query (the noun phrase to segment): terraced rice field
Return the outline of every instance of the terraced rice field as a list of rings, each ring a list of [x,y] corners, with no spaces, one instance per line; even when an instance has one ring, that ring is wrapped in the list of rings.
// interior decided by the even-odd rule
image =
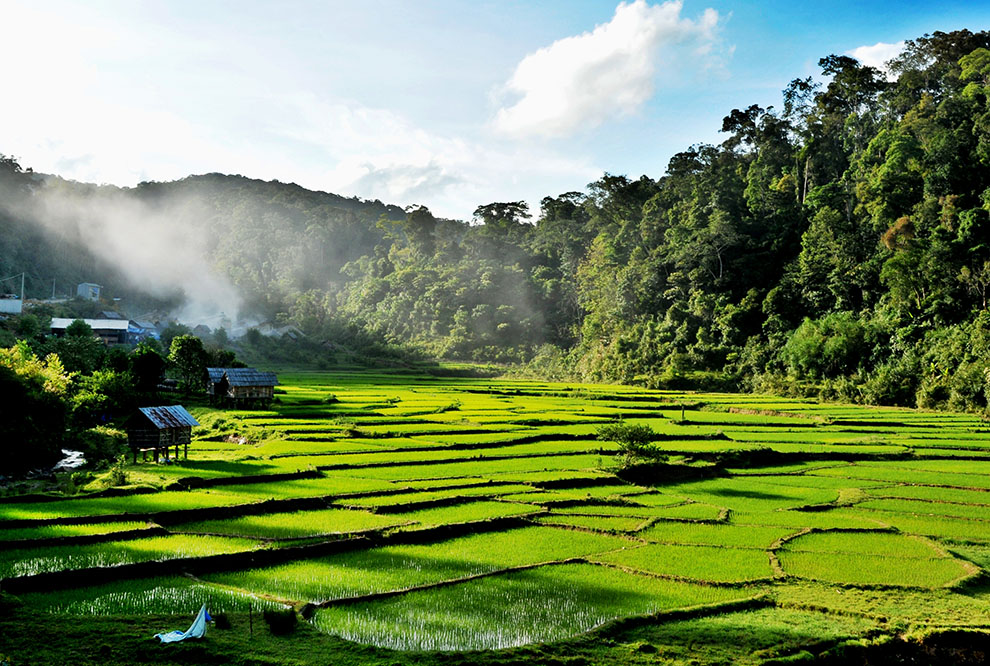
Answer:
[[[206,602],[212,610],[234,615],[292,606],[318,632],[387,650],[485,650],[559,641],[588,632],[632,645],[650,642],[685,660],[701,654],[735,661],[800,653],[910,629],[949,627],[990,631],[990,424],[976,416],[814,403],[767,396],[665,392],[618,386],[572,385],[506,380],[444,379],[397,373],[283,373],[277,404],[264,411],[191,410],[201,422],[187,460],[168,465],[142,463],[126,469],[134,492],[116,496],[0,499],[0,587],[20,598],[28,612],[70,617],[180,615]],[[618,420],[651,427],[667,464],[639,474],[620,474],[615,443],[597,440],[598,427]],[[748,632],[753,641],[736,640],[733,632]]]

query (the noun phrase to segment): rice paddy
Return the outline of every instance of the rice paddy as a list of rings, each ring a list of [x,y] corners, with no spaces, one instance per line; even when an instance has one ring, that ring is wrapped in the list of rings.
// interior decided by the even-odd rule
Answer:
[[[648,640],[674,659],[710,658],[750,663],[748,655],[786,656],[830,642],[858,639],[912,626],[990,629],[990,496],[989,426],[977,416],[815,403],[767,396],[652,391],[628,386],[568,385],[516,380],[439,379],[400,373],[280,373],[283,392],[268,411],[192,409],[200,421],[187,460],[127,466],[133,492],[111,497],[0,499],[0,587],[17,595],[27,612],[53,617],[151,617],[187,613],[205,602],[213,612],[234,614],[293,606],[322,634],[390,650],[462,651],[514,647],[604,631],[637,645]],[[643,474],[621,475],[615,444],[595,438],[599,426],[619,421],[650,426],[667,456],[665,464]],[[172,561],[191,564],[186,576],[128,574],[128,565]],[[612,620],[645,615],[634,628],[608,629]],[[684,608],[707,609],[690,618],[667,614]],[[761,598],[759,610],[731,604]],[[215,436],[220,426],[244,439]],[[59,577],[79,574],[63,587]]]

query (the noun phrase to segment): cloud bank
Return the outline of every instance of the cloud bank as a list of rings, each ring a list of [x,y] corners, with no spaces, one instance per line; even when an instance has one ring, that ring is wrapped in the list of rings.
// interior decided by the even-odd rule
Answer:
[[[861,46],[846,52],[846,54],[857,59],[863,65],[874,67],[889,76],[887,62],[895,57],[904,49],[905,44],[904,40],[896,43],[891,43],[879,42],[873,45],[867,45]]]
[[[681,17],[682,1],[672,1],[654,6],[642,0],[629,3],[619,3],[612,20],[580,35],[562,39],[525,57],[519,64],[506,86],[507,91],[522,96],[513,105],[498,109],[493,126],[504,134],[517,137],[535,136],[562,137],[599,125],[608,119],[636,113],[653,95],[659,66],[669,74],[680,60],[671,47],[684,47],[702,63],[710,56],[717,39],[719,13],[707,8],[697,20]]]

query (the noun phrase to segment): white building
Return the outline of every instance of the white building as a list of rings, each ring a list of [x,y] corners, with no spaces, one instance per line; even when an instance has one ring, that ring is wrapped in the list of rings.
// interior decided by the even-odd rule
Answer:
[[[80,283],[77,287],[77,296],[84,299],[91,300],[99,300],[102,286],[94,283]]]
[[[20,315],[22,312],[22,306],[23,302],[20,298],[0,297],[0,314],[9,314]]]

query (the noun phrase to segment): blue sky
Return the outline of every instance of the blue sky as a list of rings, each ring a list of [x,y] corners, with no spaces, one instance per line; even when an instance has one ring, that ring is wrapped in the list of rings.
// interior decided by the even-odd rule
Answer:
[[[659,177],[672,154],[696,142],[718,142],[721,118],[737,106],[780,104],[780,91],[791,79],[817,73],[817,58],[884,43],[874,53],[855,51],[865,58],[896,52],[897,43],[937,30],[990,28],[990,2],[681,2],[564,0],[535,3],[432,0],[367,0],[360,2],[77,2],[0,0],[0,42],[5,52],[0,69],[0,153],[16,156],[24,166],[78,180],[125,185],[209,172],[236,173],[403,205],[426,204],[438,215],[467,219],[478,204],[525,199],[535,208],[542,196],[582,189],[604,172]]]

